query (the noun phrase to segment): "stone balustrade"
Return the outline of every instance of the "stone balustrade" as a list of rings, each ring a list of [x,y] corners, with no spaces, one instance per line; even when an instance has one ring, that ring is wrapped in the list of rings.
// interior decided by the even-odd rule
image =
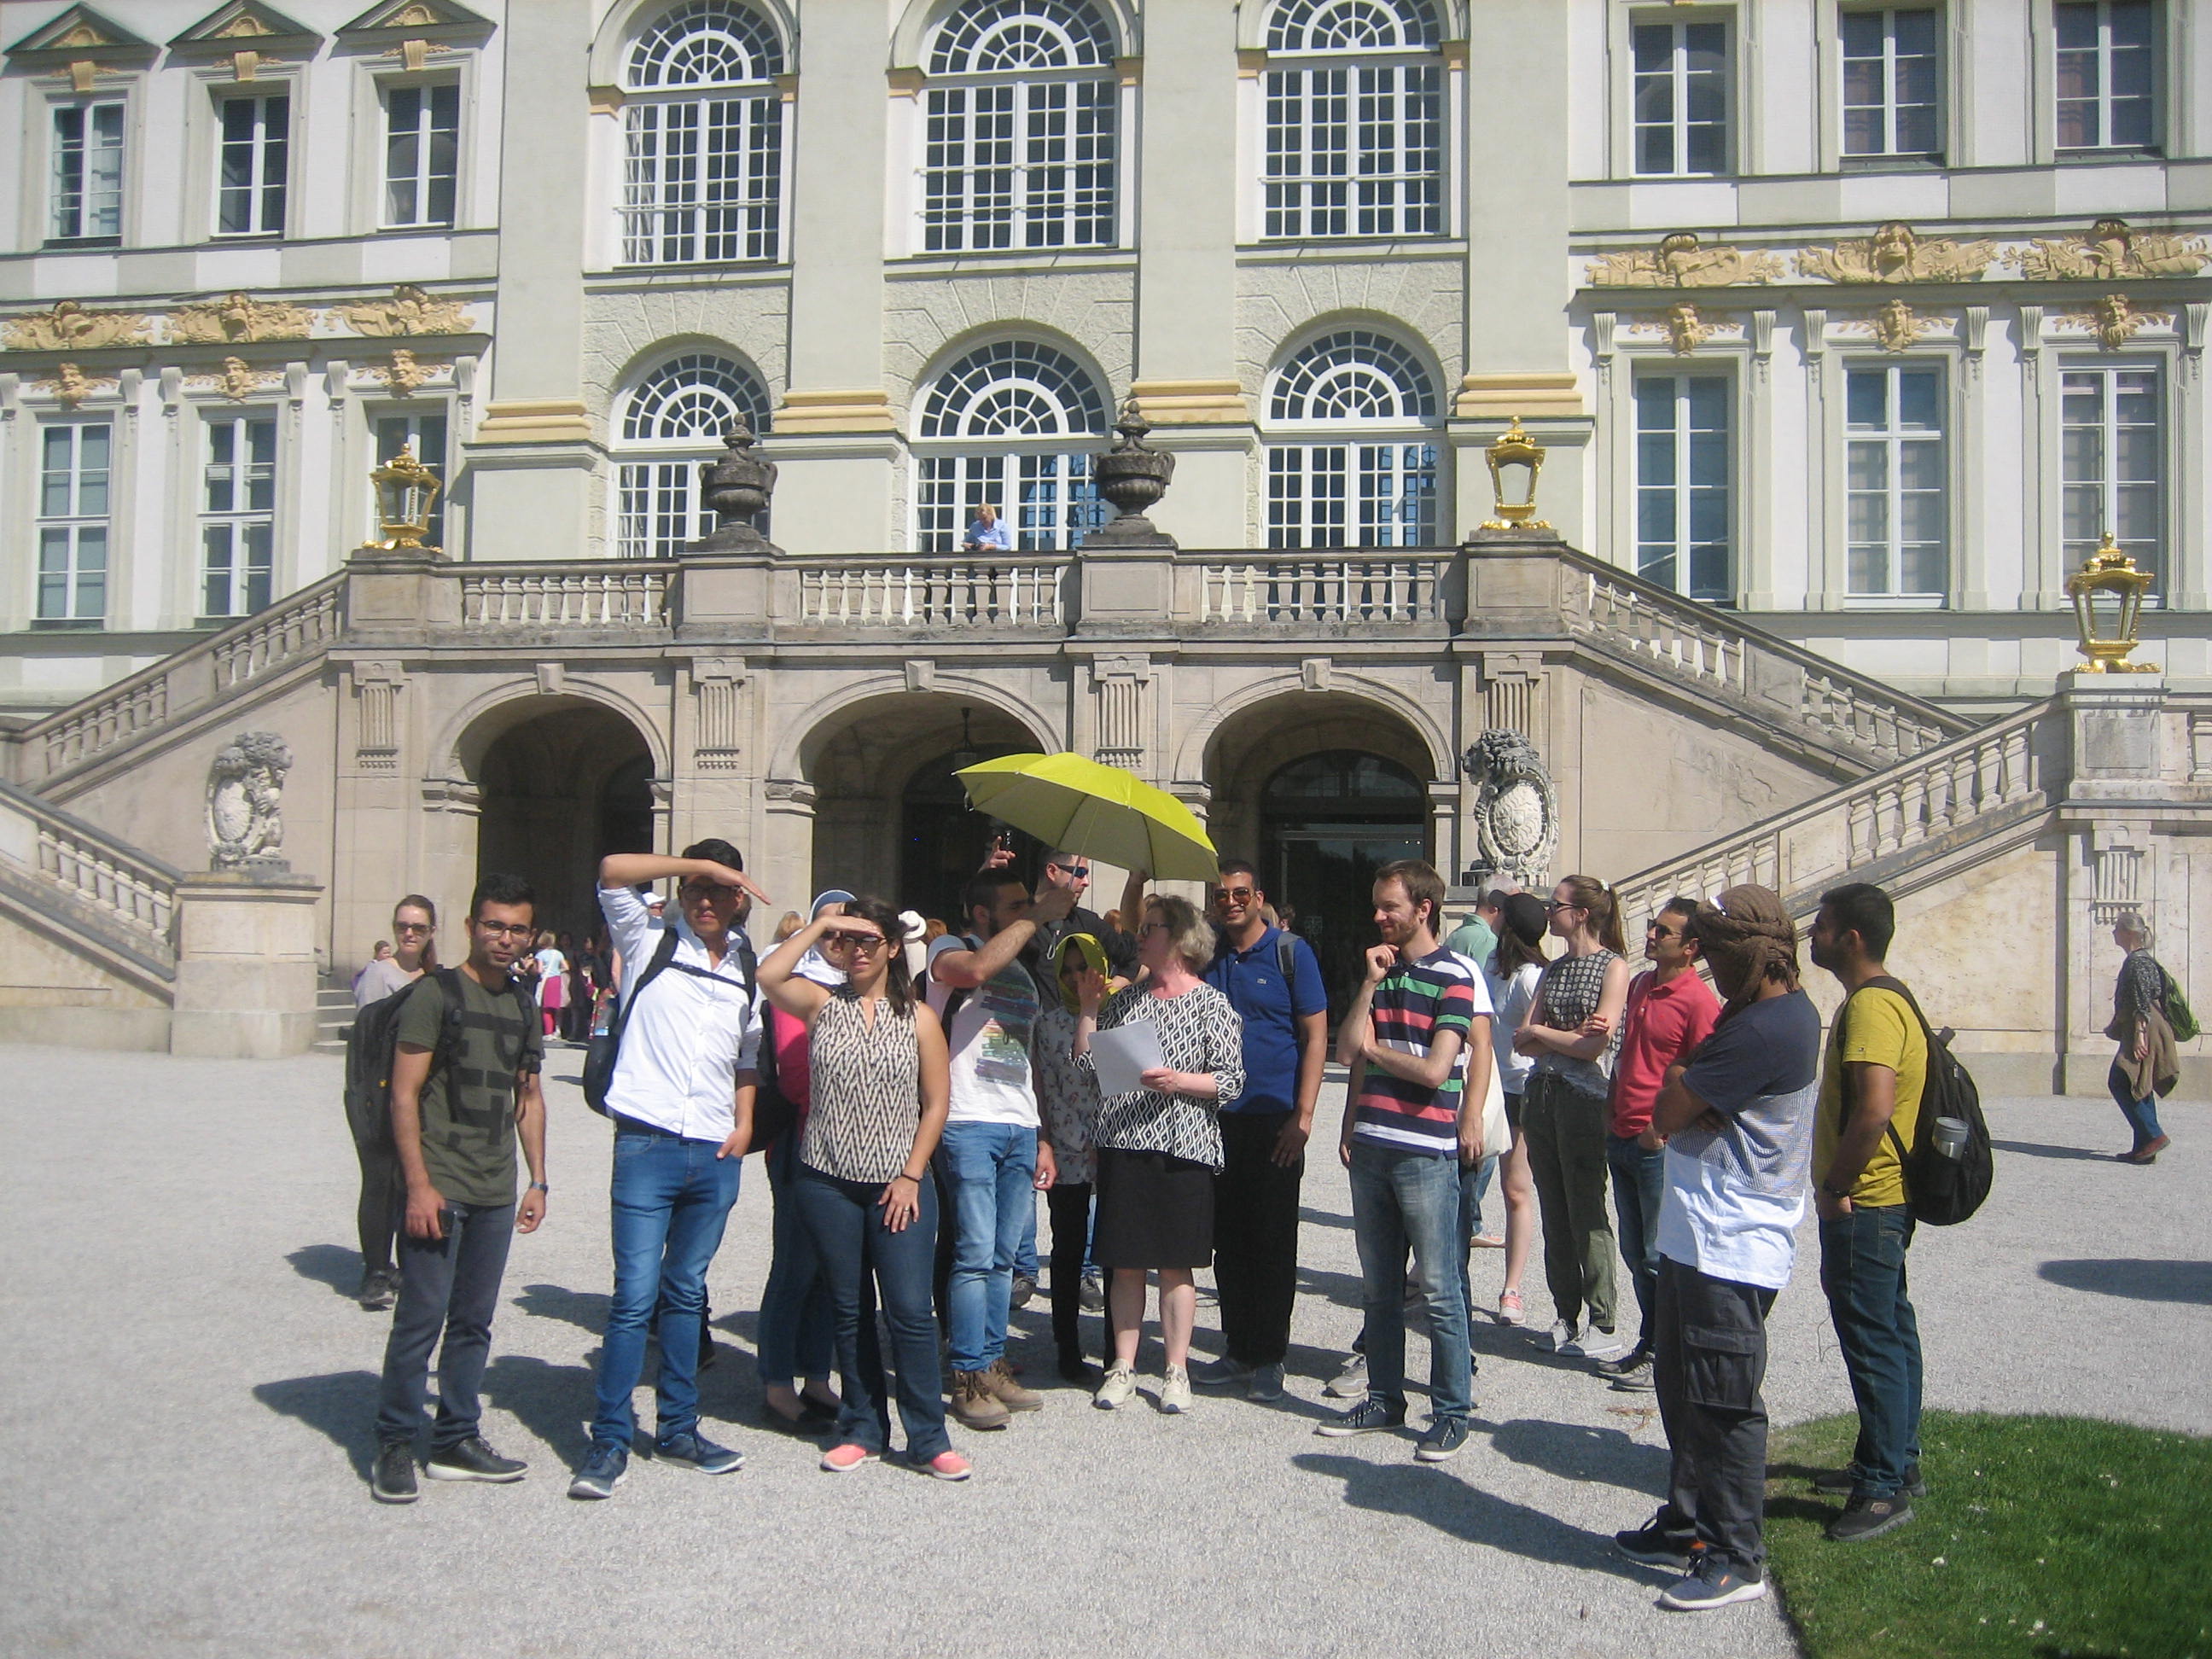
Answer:
[[[177,886],[182,873],[23,790],[0,783],[0,859],[9,868],[17,896],[44,905],[65,927],[91,927],[141,966],[164,978],[173,972],[176,960]]]
[[[1369,623],[1415,626],[1445,621],[1443,578],[1456,554],[1408,550],[1403,553],[1282,553],[1236,556],[1200,555],[1200,596],[1195,620],[1201,625],[1299,626],[1321,629]]]
[[[442,566],[439,574],[459,582],[460,618],[465,627],[481,630],[657,628],[664,620],[674,566],[666,562],[601,562],[521,568],[509,566]]]
[[[998,559],[815,557],[786,560],[797,572],[797,623],[808,629],[927,629],[982,627],[1063,629],[1067,614],[1063,595],[1070,562],[1057,556]]]

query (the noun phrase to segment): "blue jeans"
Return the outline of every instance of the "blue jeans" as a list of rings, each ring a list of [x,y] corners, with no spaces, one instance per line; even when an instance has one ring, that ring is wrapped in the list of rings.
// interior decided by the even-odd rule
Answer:
[[[1635,1138],[1607,1135],[1606,1150],[1618,1223],[1618,1248],[1629,1272],[1642,1316],[1637,1347],[1648,1352],[1652,1345],[1658,1256],[1656,1241],[1660,1211],[1665,1188],[1664,1148],[1646,1151]]]
[[[420,1426],[427,1400],[428,1362],[443,1331],[439,1363],[440,1402],[432,1435],[433,1453],[447,1449],[477,1434],[481,1412],[478,1392],[488,1358],[489,1334],[514,1229],[514,1205],[487,1206],[447,1204],[442,1240],[417,1239],[401,1231],[397,1242],[400,1289],[385,1355],[375,1431],[380,1443],[412,1440]]]
[[[831,1300],[811,1239],[804,1225],[792,1190],[801,1167],[799,1159],[799,1134],[795,1127],[781,1135],[763,1157],[773,1199],[770,1267],[762,1295],[757,1332],[757,1370],[763,1386],[791,1385],[797,1377],[827,1377],[835,1361],[835,1317]]]
[[[2135,1100],[2131,1079],[2116,1060],[2108,1074],[2108,1089],[2127,1120],[2135,1139],[2131,1151],[2138,1151],[2160,1137],[2162,1133],[2157,1115],[2155,1094]]]
[[[1919,1462],[1923,1366],[1915,1311],[1907,1296],[1906,1257],[1915,1226],[1905,1206],[1854,1206],[1847,1215],[1820,1222],[1820,1275],[1859,1414],[1860,1428],[1853,1455],[1857,1492],[1874,1498],[1893,1497],[1901,1491],[1908,1468]]]
[[[1430,1322],[1431,1413],[1436,1420],[1466,1418],[1472,1410],[1472,1368],[1466,1303],[1464,1253],[1459,1237],[1460,1171],[1456,1158],[1382,1147],[1354,1140],[1350,1173],[1355,1241],[1361,1265],[1370,1395],[1399,1409],[1405,1406],[1405,1330],[1402,1304],[1407,1250],[1413,1253]]]
[[[832,1298],[842,1393],[837,1438],[880,1454],[889,1446],[889,1407],[874,1310],[875,1292],[879,1291],[892,1346],[897,1396],[909,1462],[926,1462],[949,1449],[932,1297],[938,1200],[930,1183],[921,1185],[917,1218],[899,1233],[888,1231],[878,1205],[884,1185],[840,1181],[802,1164],[789,1192],[820,1264]]]
[[[742,1158],[716,1157],[720,1144],[617,1127],[614,1142],[611,1194],[614,1288],[598,1377],[592,1443],[629,1449],[636,1427],[631,1396],[641,1377],[648,1325],[659,1304],[657,1442],[665,1443],[696,1427],[696,1373],[707,1270],[720,1244],[739,1187]]]
[[[1469,1332],[1473,1327],[1472,1275],[1470,1267],[1474,1239],[1482,1230],[1482,1202],[1494,1178],[1498,1160],[1497,1154],[1480,1158],[1474,1165],[1459,1164],[1458,1243],[1457,1258],[1462,1265],[1462,1284]]]
[[[954,1208],[952,1257],[948,1287],[947,1318],[951,1365],[957,1372],[989,1370],[1005,1352],[1013,1273],[1025,1225],[1033,1221],[1036,1130],[1024,1126],[969,1122],[947,1124],[936,1158]]]

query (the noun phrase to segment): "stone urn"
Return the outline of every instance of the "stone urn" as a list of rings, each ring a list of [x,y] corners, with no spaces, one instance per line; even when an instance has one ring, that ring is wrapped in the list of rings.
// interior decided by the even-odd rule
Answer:
[[[768,510],[776,481],[777,467],[754,450],[756,437],[747,423],[739,419],[725,429],[726,455],[701,465],[702,498],[706,507],[718,516],[718,528],[685,549],[687,554],[704,555],[781,551],[764,537],[753,521]]]
[[[1115,507],[1117,518],[1085,538],[1085,547],[1176,547],[1176,542],[1153,526],[1145,512],[1161,499],[1172,478],[1176,463],[1174,455],[1149,449],[1144,441],[1151,428],[1133,398],[1127,403],[1114,428],[1120,439],[1110,450],[1095,459],[1092,468],[1095,492]]]

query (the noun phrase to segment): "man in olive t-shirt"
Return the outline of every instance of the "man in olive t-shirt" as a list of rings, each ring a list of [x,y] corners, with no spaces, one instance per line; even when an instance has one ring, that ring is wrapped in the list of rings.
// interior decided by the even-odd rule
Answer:
[[[1827,1534],[1839,1542],[1874,1537],[1913,1518],[1909,1498],[1923,1492],[1918,1464],[1923,1368],[1916,1314],[1907,1295],[1906,1256],[1913,1233],[1901,1159],[1924,1131],[1921,1109],[1929,1059],[1922,1024],[1905,996],[1871,982],[1887,977],[1884,959],[1895,928],[1893,902],[1877,886],[1856,883],[1825,893],[1811,934],[1812,959],[1841,982],[1847,998],[1836,1017],[1824,1060],[1813,1166],[1821,1254],[1821,1279],[1861,1420],[1852,1465],[1815,1483],[1823,1490],[1849,1492],[1847,1506]]]
[[[544,1109],[538,1081],[544,1043],[536,1010],[512,990],[510,969],[534,933],[534,891],[520,877],[490,874],[479,882],[469,913],[471,957],[453,977],[462,995],[459,1030],[448,1031],[447,992],[441,975],[425,975],[400,1011],[392,1078],[392,1130],[406,1193],[398,1255],[402,1286],[383,1364],[371,1493],[380,1502],[407,1503],[418,1496],[411,1446],[425,1411],[429,1359],[442,1331],[438,1409],[425,1471],[434,1480],[519,1480],[526,1465],[499,1455],[481,1437],[478,1390],[488,1356],[489,1333],[513,1232],[532,1232],[545,1214]],[[531,1183],[518,1207],[514,1189],[517,1140],[531,1170]]]

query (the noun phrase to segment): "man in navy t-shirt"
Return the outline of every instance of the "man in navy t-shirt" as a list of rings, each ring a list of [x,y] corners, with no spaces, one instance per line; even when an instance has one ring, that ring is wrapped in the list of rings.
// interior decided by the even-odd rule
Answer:
[[[1251,1400],[1280,1399],[1296,1288],[1297,1233],[1304,1156],[1327,1054],[1327,999],[1316,957],[1306,941],[1266,922],[1266,898],[1250,864],[1232,860],[1221,864],[1215,908],[1224,937],[1205,976],[1241,1015],[1246,1088],[1240,1097],[1220,1106],[1224,1165],[1217,1179],[1214,1228],[1215,1269],[1226,1355],[1200,1371],[1196,1380],[1210,1387],[1244,1384]]]

